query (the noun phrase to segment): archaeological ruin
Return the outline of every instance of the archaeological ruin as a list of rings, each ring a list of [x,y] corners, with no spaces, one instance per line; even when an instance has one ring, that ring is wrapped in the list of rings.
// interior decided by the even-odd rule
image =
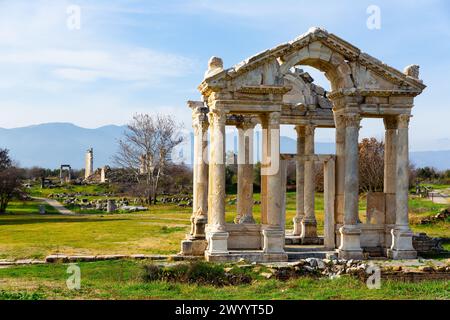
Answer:
[[[60,166],[60,180],[61,184],[66,183],[70,183],[72,179],[72,170],[71,166],[67,164],[64,164]],[[66,174],[63,173],[66,172]]]
[[[372,255],[381,255],[396,259],[415,258],[417,254],[413,247],[408,217],[408,128],[415,97],[427,87],[419,79],[419,67],[415,65],[408,66],[401,72],[368,55],[344,40],[320,28],[312,28],[305,34],[289,42],[255,55],[228,69],[224,69],[222,60],[217,57],[211,58],[203,81],[199,87],[203,101],[189,101],[188,105],[192,110],[194,134],[194,192],[190,234],[183,241],[181,255],[204,255],[207,261],[235,261],[243,258],[248,261],[287,261],[285,243],[324,245],[324,250],[336,253],[342,259],[359,259]],[[367,194],[367,220],[362,222],[359,217],[358,143],[361,118],[382,118],[385,126],[385,169],[384,192]],[[237,127],[239,140],[237,209],[233,222],[227,222],[225,216],[226,197],[225,190],[225,126]],[[253,134],[256,125],[262,128],[261,209],[260,223],[256,223],[253,211]],[[286,167],[288,161],[296,161],[296,213],[293,232],[287,233],[285,229]],[[315,183],[314,178],[315,162],[324,166],[324,223],[323,238],[318,236],[314,199]],[[316,154],[314,148],[315,128],[336,128],[336,154]],[[297,136],[297,154],[280,154],[280,129],[281,125],[294,125]],[[298,67],[302,65],[313,67],[324,73],[331,85],[331,93],[314,84],[310,76]]]
[[[93,160],[93,148],[91,148],[87,150],[85,157],[85,179],[87,179],[94,173]]]

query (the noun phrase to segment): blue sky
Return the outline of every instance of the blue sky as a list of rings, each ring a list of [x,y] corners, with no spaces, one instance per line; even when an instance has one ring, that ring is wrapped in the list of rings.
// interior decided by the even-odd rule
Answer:
[[[415,63],[421,65],[421,77],[429,87],[416,101],[411,124],[411,150],[450,149],[450,85],[448,79],[450,68],[450,2],[442,0],[353,1],[245,0],[175,0],[159,1],[79,0],[75,1],[0,0],[0,127],[8,128],[48,122],[71,122],[84,127],[96,127],[109,124],[125,124],[135,112],[159,112],[173,114],[189,128],[191,115],[185,104],[186,99],[200,99],[196,88],[202,79],[209,57],[215,55],[223,58],[225,66],[229,67],[262,50],[293,39],[313,26],[323,27],[390,65],[401,70],[407,65]],[[369,16],[366,11],[369,5],[378,5],[381,10],[381,30],[369,30],[365,24]],[[363,120],[361,136],[382,136],[383,128],[381,120]],[[66,11],[71,4],[81,7],[81,29],[69,30],[66,24],[69,17]],[[317,141],[334,141],[333,130],[318,130]],[[329,86],[322,74],[312,71],[313,76],[320,85]],[[293,136],[293,129],[287,126],[281,134]]]

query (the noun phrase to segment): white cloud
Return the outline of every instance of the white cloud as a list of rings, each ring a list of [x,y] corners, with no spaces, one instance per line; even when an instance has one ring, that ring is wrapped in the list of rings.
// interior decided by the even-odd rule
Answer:
[[[46,82],[55,80],[84,81],[108,80],[134,82],[142,82],[149,84],[162,82],[170,78],[186,76],[194,70],[196,63],[191,59],[181,55],[152,48],[135,46],[115,41],[104,35],[105,30],[97,30],[98,23],[83,23],[80,31],[69,31],[66,26],[68,1],[37,1],[32,3],[18,0],[0,2],[0,68],[13,73],[18,69],[28,74],[27,81],[29,85],[33,78],[37,86],[42,86]],[[82,21],[96,21],[103,12],[92,10],[82,9]],[[1,76],[8,77],[8,73]],[[15,74],[10,74],[13,79]]]
[[[16,64],[22,67],[27,66],[31,69],[43,67],[50,67],[52,70],[51,74],[61,79],[81,81],[92,81],[102,79],[108,79],[120,81],[140,81],[157,83],[169,77],[181,77],[192,72],[195,64],[192,60],[176,54],[164,53],[145,48],[133,48],[135,47],[121,48],[115,47],[110,51],[100,50],[96,51],[78,50],[59,49],[31,50],[24,51],[20,50],[8,53],[0,53],[0,65],[4,64],[9,66]]]

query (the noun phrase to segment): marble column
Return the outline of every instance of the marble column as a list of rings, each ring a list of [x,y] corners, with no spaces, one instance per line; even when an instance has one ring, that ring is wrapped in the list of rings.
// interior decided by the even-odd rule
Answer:
[[[397,147],[397,118],[394,116],[390,116],[383,119],[385,127],[385,140],[384,163],[384,183],[385,205],[385,223],[386,227],[385,234],[385,248],[390,248],[392,241],[391,231],[394,227],[396,219],[396,176],[397,178],[396,169]]]
[[[205,226],[207,222],[208,202],[208,165],[206,161],[207,157],[206,155],[207,149],[207,134],[209,125],[206,115],[202,115],[199,119],[196,130],[197,149],[195,152],[196,161],[194,165],[196,168],[196,174],[194,190],[194,198],[196,199],[195,206],[195,215],[194,224],[195,226],[193,236],[196,240],[197,238],[205,239]]]
[[[263,249],[264,253],[269,254],[285,254],[284,249],[285,236],[284,231],[284,227],[281,225],[282,221],[282,200],[280,160],[280,112],[273,112],[268,115],[266,124],[268,129],[263,132],[265,136],[263,148],[264,159],[262,165],[261,175],[265,177],[266,191],[265,205],[267,212],[267,224],[263,231],[264,242]]]
[[[302,230],[301,234],[302,244],[313,244],[317,243],[317,222],[315,216],[315,168],[314,157],[315,153],[314,148],[314,143],[315,125],[307,125],[305,128],[305,156],[306,158],[304,168],[305,177],[304,180],[304,206],[305,214],[302,223]]]
[[[204,255],[207,245],[205,234],[205,228],[207,221],[208,182],[208,168],[206,152],[207,150],[207,136],[208,128],[207,109],[202,102],[189,101],[188,105],[192,110],[193,130],[194,128],[193,142],[194,146],[193,151],[193,209],[191,219],[191,231],[181,243],[181,255]]]
[[[391,248],[388,252],[388,257],[395,259],[413,259],[417,257],[417,253],[412,246],[412,238],[413,234],[409,226],[408,209],[409,175],[409,163],[408,130],[410,115],[406,114],[402,114],[397,116],[398,127],[397,132],[397,148],[396,171],[397,175],[396,186],[396,219],[395,228],[391,230],[392,238],[392,243]]]
[[[237,126],[239,143],[238,158],[238,178],[237,185],[238,183],[237,194],[237,216],[234,223],[255,223],[253,216],[253,159],[253,144],[254,128],[256,124],[249,119],[246,119]]]
[[[344,114],[346,127],[345,132],[345,176],[344,199],[344,224],[340,229],[341,237],[341,241],[338,254],[340,258],[347,259],[362,259],[363,257],[360,241],[361,228],[358,222],[359,208],[359,161],[358,140],[360,125],[360,118],[359,114]]]
[[[330,250],[334,250],[336,247],[335,216],[335,184],[336,186],[335,177],[336,177],[335,170],[335,159],[336,158],[332,157],[324,162],[324,245],[326,249]]]
[[[297,149],[296,172],[296,214],[293,219],[293,223],[294,227],[293,234],[295,236],[300,236],[302,228],[301,223],[303,219],[305,214],[304,207],[304,190],[305,164],[304,160],[305,150],[305,126],[296,125],[295,129],[297,133]]]
[[[335,187],[336,195],[335,206],[336,224],[344,224],[344,199],[345,177],[345,136],[346,132],[345,125],[345,118],[341,115],[335,115],[336,136],[335,141],[336,139],[336,189]]]
[[[228,253],[228,245],[227,247],[228,233],[225,224],[225,199],[226,195],[225,190],[225,136],[226,114],[223,110],[217,109],[213,109],[209,112],[210,134],[210,153],[209,176],[208,209],[208,219],[207,232],[208,246],[207,255],[222,255]]]

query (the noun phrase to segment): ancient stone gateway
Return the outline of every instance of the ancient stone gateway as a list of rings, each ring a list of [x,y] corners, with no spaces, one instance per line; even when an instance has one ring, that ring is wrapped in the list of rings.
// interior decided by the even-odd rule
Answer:
[[[70,183],[72,178],[72,171],[71,166],[67,164],[64,164],[60,166],[60,180],[61,184],[66,183]],[[67,174],[65,176],[64,173],[66,170]]]
[[[364,252],[378,252],[394,259],[415,258],[408,218],[408,128],[414,98],[426,88],[419,78],[418,66],[412,65],[401,72],[364,53],[344,40],[322,29],[312,28],[305,34],[292,41],[262,52],[229,69],[223,69],[222,59],[215,57],[211,58],[205,77],[199,88],[204,102],[187,102],[193,113],[194,139],[194,194],[191,232],[182,243],[182,255],[204,255],[208,261],[225,261],[243,258],[252,261],[286,261],[287,257],[285,250],[285,219],[286,161],[293,158],[296,162],[297,176],[297,211],[294,220],[294,232],[288,236],[304,244],[319,243],[314,207],[314,162],[323,162],[325,171],[325,221],[324,240],[326,248],[336,250],[340,258],[362,258]],[[385,177],[384,192],[368,195],[368,220],[363,224],[358,217],[358,136],[362,117],[383,118],[385,126]],[[239,135],[237,218],[234,223],[225,223],[225,129],[226,125],[237,126]],[[261,224],[255,224],[253,216],[253,158],[253,131],[256,123],[262,126]],[[336,128],[336,155],[316,155],[314,149],[315,128]],[[297,155],[280,155],[280,125],[294,125],[297,132]],[[308,75],[296,67],[300,65],[312,66],[325,73],[333,91],[328,93],[314,84]],[[209,130],[209,159],[207,136]]]

